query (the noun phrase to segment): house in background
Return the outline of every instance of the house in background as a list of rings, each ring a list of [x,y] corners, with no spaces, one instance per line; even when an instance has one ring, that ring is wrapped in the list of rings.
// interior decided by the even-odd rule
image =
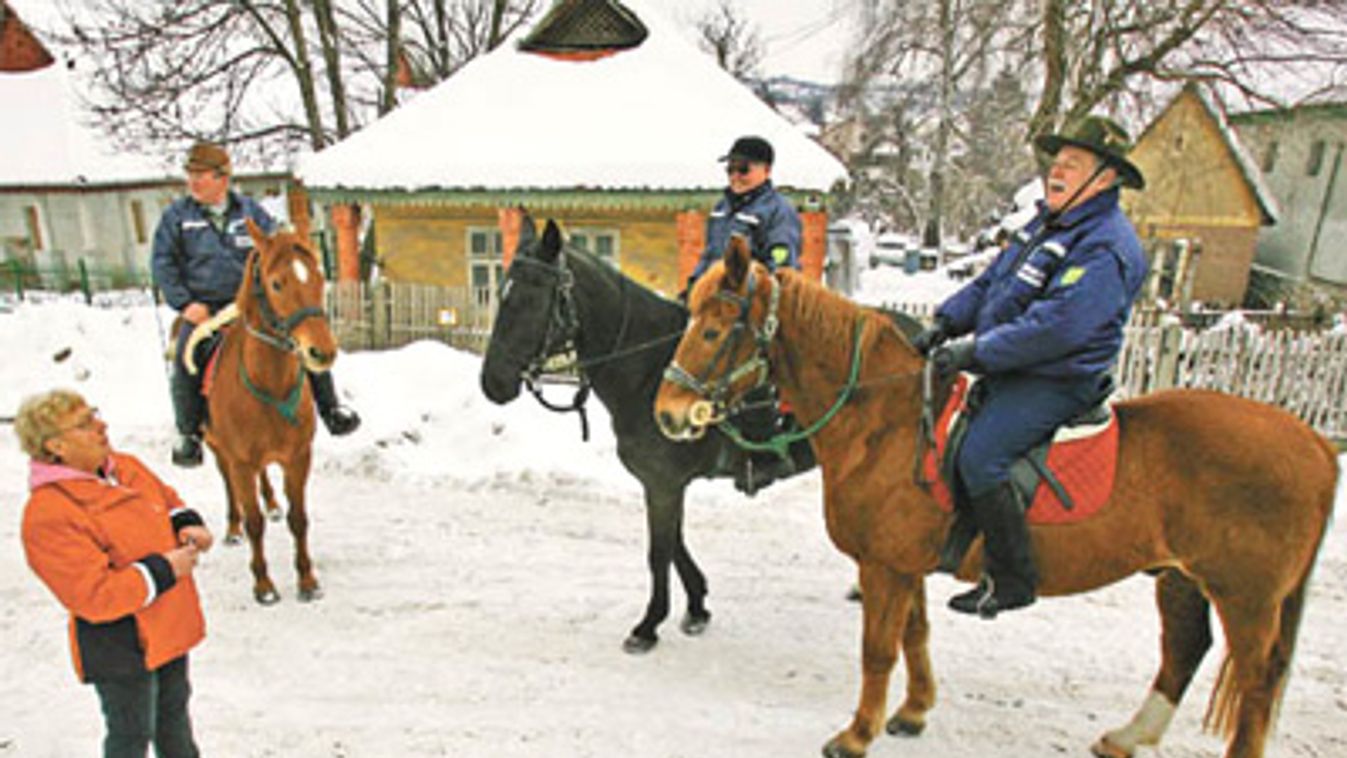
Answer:
[[[1303,105],[1288,109],[1254,111],[1232,115],[1231,122],[1259,160],[1262,175],[1283,210],[1278,225],[1265,230],[1258,242],[1256,263],[1260,271],[1267,272],[1293,285],[1309,284],[1347,295],[1347,251],[1342,244],[1347,235],[1347,177],[1342,176],[1344,146],[1347,142],[1347,100]]]
[[[1191,275],[1191,299],[1237,307],[1243,302],[1260,233],[1278,220],[1278,207],[1256,167],[1209,92],[1201,84],[1189,83],[1141,133],[1130,156],[1146,177],[1147,185],[1143,191],[1124,193],[1123,206],[1148,249],[1157,251],[1157,269],[1175,266],[1174,243],[1182,239],[1201,251]]]
[[[0,0],[0,73],[27,72],[44,68],[54,63],[54,58],[42,43],[28,28],[5,0]]]
[[[60,64],[28,73],[0,74],[0,102],[5,103],[5,117],[0,119],[0,141],[4,146],[4,158],[0,162],[0,276],[0,286],[13,286],[9,279],[15,268],[26,271],[25,285],[61,290],[78,284],[81,264],[90,275],[94,289],[142,285],[149,280],[149,260],[153,234],[163,207],[184,193],[180,154],[158,159],[112,151],[96,131],[80,122],[71,70]],[[259,197],[283,197],[290,177],[285,173],[249,172],[243,169],[235,179],[236,190]]]
[[[481,306],[489,307],[515,245],[523,209],[537,219],[556,218],[569,236],[643,284],[673,294],[681,288],[703,246],[704,220],[725,186],[724,168],[717,160],[740,134],[759,134],[777,149],[772,179],[800,209],[805,223],[804,259],[807,272],[821,275],[826,242],[825,193],[847,175],[845,167],[682,38],[679,31],[642,0],[562,0],[521,40],[509,40],[403,106],[336,145],[301,159],[298,173],[315,200],[332,207],[335,225],[350,231],[347,208],[355,205],[372,215],[373,249],[383,279],[473,288]],[[339,232],[343,279],[355,277],[353,234]]]

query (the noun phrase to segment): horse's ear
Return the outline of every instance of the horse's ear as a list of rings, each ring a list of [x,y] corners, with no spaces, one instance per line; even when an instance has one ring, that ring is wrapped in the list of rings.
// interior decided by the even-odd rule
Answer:
[[[739,233],[731,236],[728,248],[725,253],[724,258],[726,273],[724,281],[729,288],[736,290],[741,288],[748,274],[752,261],[747,238]]]
[[[553,219],[549,218],[544,229],[540,249],[540,258],[545,262],[551,263],[555,260],[562,246],[562,237],[560,229]]]
[[[253,241],[255,249],[261,250],[268,238],[261,228],[255,222],[251,217],[245,217],[245,221],[248,232]]]
[[[518,241],[515,252],[517,256],[527,250],[535,241],[537,237],[536,224],[526,212],[521,219]]]

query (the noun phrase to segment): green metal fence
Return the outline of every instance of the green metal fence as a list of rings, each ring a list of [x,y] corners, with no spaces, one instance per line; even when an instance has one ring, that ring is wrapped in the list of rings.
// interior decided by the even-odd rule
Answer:
[[[91,302],[94,293],[108,290],[140,288],[148,286],[150,282],[149,272],[130,269],[123,265],[112,265],[89,262],[80,257],[74,264],[52,267],[39,267],[14,259],[0,262],[0,291],[11,292],[21,299],[28,290],[37,290],[63,292],[81,292],[87,302]]]

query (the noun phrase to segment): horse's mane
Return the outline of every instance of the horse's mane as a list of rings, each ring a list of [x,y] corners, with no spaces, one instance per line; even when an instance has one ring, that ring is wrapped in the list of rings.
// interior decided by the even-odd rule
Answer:
[[[897,337],[897,328],[879,312],[861,306],[842,295],[833,291],[793,270],[784,269],[776,276],[783,289],[781,303],[783,321],[788,319],[816,339],[810,340],[837,352],[838,360],[849,362],[856,336],[855,330],[858,319],[871,319],[880,322],[882,331],[891,329]]]

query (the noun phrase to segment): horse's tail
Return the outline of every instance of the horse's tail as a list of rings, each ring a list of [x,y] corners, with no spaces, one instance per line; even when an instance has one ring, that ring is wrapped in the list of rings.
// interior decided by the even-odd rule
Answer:
[[[1336,494],[1336,487],[1339,471],[1336,448],[1320,435],[1316,435],[1323,453],[1328,459],[1333,475],[1318,505],[1321,512],[1321,530],[1313,550],[1296,586],[1282,601],[1277,636],[1268,657],[1265,679],[1273,687],[1272,706],[1268,724],[1269,733],[1274,728],[1285,691],[1311,576],[1317,557],[1330,526]],[[1237,712],[1242,699],[1237,684],[1231,657],[1228,653],[1223,660],[1203,723],[1207,731],[1231,737],[1237,722]]]

